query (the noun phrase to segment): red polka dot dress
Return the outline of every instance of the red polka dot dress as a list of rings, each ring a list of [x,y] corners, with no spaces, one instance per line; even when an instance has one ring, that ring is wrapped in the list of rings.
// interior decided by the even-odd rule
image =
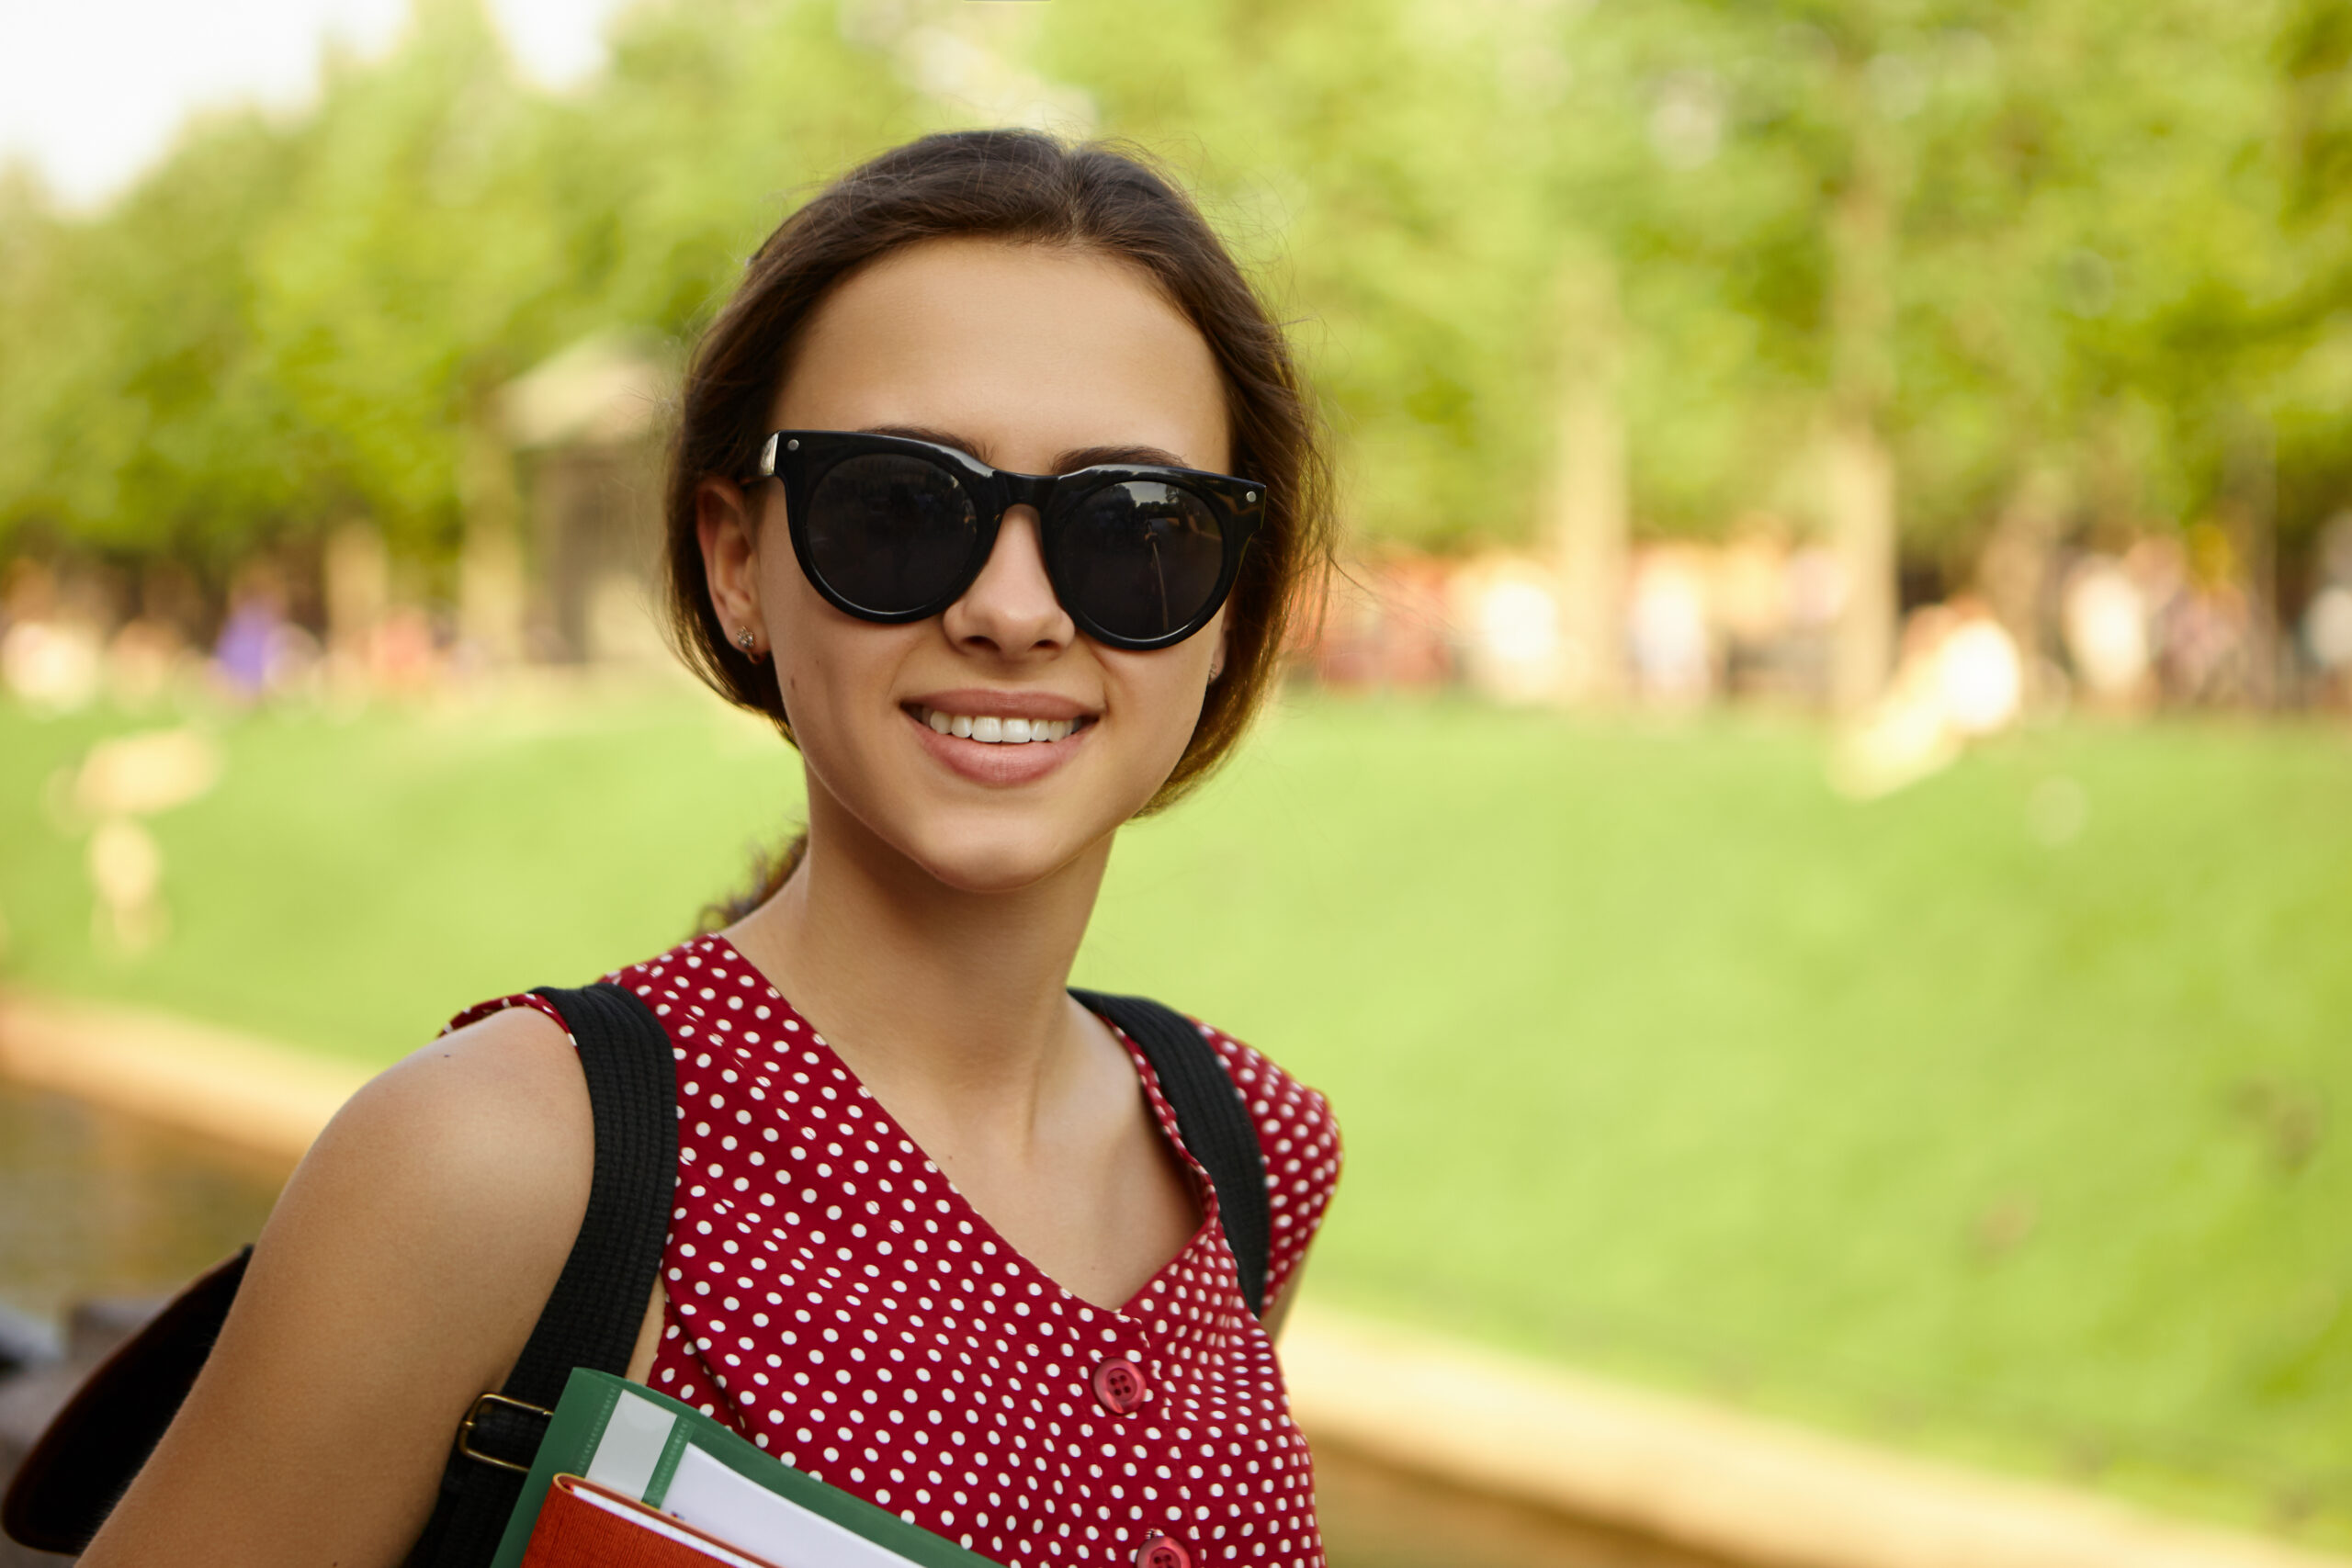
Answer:
[[[1086,1303],[1000,1237],[780,994],[723,938],[705,936],[613,976],[650,1005],[672,1035],[682,1122],[677,1198],[664,1254],[665,1325],[648,1384],[718,1417],[783,1461],[1011,1568],[1089,1564],[1321,1568],[1309,1450],[1290,1416],[1274,1348],[1245,1303],[1207,1174],[1184,1146],[1148,1062],[1125,1036],[1148,1102],[1189,1169],[1205,1221],[1182,1249],[1116,1312]],[[1336,1185],[1341,1151],[1328,1104],[1249,1047],[1203,1027],[1250,1105],[1267,1165],[1272,1238],[1266,1299],[1275,1299],[1305,1255]],[[548,1006],[522,995],[469,1010],[453,1029],[510,1005]]]

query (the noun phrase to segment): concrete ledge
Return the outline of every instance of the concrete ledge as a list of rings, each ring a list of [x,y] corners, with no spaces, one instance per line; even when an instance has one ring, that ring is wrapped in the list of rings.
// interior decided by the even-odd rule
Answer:
[[[1402,1467],[1757,1568],[2346,1568],[2346,1560],[2159,1517],[2104,1498],[1919,1461],[1804,1428],[1619,1384],[1351,1316],[1317,1304],[1311,1294],[1298,1304],[1281,1352],[1295,1416],[1311,1438],[1327,1437]]]
[[[9,992],[0,996],[0,1074],[172,1126],[206,1134],[289,1163],[299,1159],[337,1109],[371,1076],[370,1071],[200,1023],[135,1010]]]
[[[1295,1411],[1304,1429],[1402,1470],[1753,1568],[2352,1568],[2352,1560],[2159,1517],[2112,1501],[2046,1484],[1996,1478],[1357,1317],[1318,1304],[1310,1292],[1288,1325],[1282,1357]],[[293,1161],[369,1072],[222,1030],[131,1010],[14,994],[0,996],[0,1074]]]

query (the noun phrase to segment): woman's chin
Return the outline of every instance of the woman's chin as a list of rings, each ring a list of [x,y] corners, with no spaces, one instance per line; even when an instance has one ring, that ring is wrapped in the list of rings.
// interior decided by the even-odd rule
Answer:
[[[1085,859],[1093,840],[1039,828],[1030,829],[998,821],[958,826],[944,824],[926,835],[912,858],[936,881],[959,892],[976,895],[1014,894],[1046,883]]]

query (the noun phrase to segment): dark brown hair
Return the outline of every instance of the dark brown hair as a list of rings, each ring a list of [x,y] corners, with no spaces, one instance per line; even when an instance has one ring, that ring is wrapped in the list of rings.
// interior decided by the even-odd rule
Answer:
[[[706,479],[750,471],[792,346],[829,291],[883,255],[930,239],[969,238],[1081,248],[1121,259],[1140,269],[1199,330],[1217,361],[1226,390],[1233,470],[1266,483],[1269,507],[1227,604],[1227,660],[1180,761],[1144,810],[1156,812],[1182,795],[1227,757],[1276,677],[1290,617],[1319,590],[1331,553],[1331,479],[1319,423],[1279,325],[1193,201],[1136,152],[1099,142],[1072,146],[1025,130],[932,134],[888,152],[844,174],[784,220],[755,253],[735,294],[709,327],[688,365],[665,480],[665,533],[670,621],[682,658],[729,701],[768,716],[789,741],[793,735],[773,672],[732,645],[710,601],[696,527],[696,487]],[[763,863],[754,891],[707,912],[706,919],[732,920],[781,886],[800,856],[798,840]]]

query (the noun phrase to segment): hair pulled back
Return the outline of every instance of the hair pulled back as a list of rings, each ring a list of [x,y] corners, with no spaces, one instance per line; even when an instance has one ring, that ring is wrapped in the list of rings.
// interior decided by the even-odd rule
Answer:
[[[1136,152],[1099,142],[1069,146],[1036,131],[1001,130],[932,134],[887,152],[842,175],[783,221],[752,256],[741,284],[705,333],[688,366],[666,473],[664,505],[669,619],[683,659],[729,702],[764,715],[793,739],[774,673],[731,644],[710,600],[697,532],[695,490],[706,478],[740,476],[752,468],[790,353],[813,312],[834,288],[882,256],[923,241],[967,237],[1086,249],[1134,265],[1195,325],[1215,355],[1225,389],[1234,471],[1264,482],[1268,506],[1226,604],[1226,660],[1182,758],[1144,811],[1157,811],[1181,796],[1227,757],[1276,677],[1289,620],[1330,561],[1330,471],[1313,409],[1282,330],[1193,201]],[[753,897],[715,912],[736,916],[779,886],[797,858],[797,843],[764,870]]]

